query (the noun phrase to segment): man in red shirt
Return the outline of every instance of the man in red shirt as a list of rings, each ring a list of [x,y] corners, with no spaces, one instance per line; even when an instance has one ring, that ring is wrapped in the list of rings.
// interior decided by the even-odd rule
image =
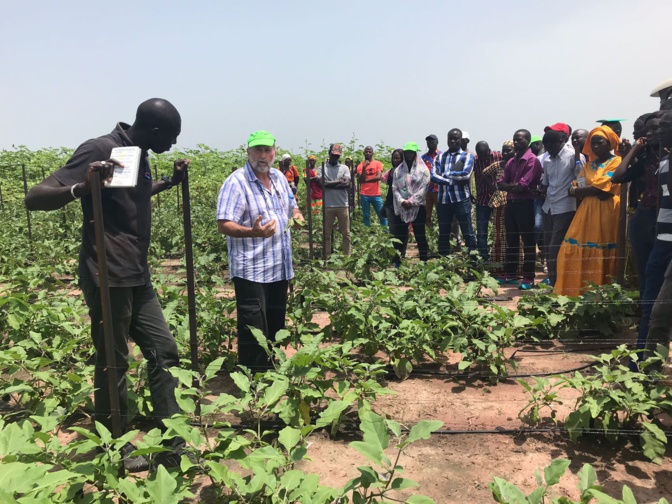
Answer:
[[[374,148],[368,145],[364,150],[364,161],[357,166],[357,175],[360,186],[360,198],[363,214],[363,221],[366,226],[370,228],[370,208],[372,204],[376,214],[382,226],[387,226],[387,219],[380,214],[383,204],[380,191],[380,183],[384,169],[382,163],[373,159]]]

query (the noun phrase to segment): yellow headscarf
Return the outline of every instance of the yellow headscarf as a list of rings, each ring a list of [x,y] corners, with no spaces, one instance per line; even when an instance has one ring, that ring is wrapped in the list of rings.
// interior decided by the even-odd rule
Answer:
[[[609,142],[610,150],[614,152],[615,155],[619,155],[619,150],[620,140],[619,138],[610,127],[602,125],[593,129],[588,136],[582,152],[588,156],[589,161],[595,160],[597,156],[594,155],[591,146],[591,140],[593,136],[600,136],[605,138]]]

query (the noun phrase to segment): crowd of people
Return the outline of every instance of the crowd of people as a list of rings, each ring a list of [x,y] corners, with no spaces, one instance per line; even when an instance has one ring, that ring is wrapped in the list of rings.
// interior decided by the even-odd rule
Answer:
[[[409,142],[391,153],[391,169],[385,173],[371,146],[364,149],[364,161],[355,168],[351,163],[341,164],[342,145],[331,144],[326,164],[316,167],[316,157],[309,157],[306,181],[313,204],[307,211],[323,211],[327,252],[334,223],[338,222],[344,255],[351,253],[350,232],[351,183],[354,176],[359,183],[365,225],[371,225],[371,206],[380,224],[389,228],[398,251],[397,264],[403,259],[411,230],[417,243],[421,262],[430,259],[425,229],[436,214],[439,234],[438,254],[449,255],[459,227],[466,250],[496,271],[501,284],[518,284],[522,290],[534,288],[537,247],[548,265],[548,283],[562,294],[579,294],[590,282],[600,285],[611,281],[616,272],[621,184],[631,181],[630,204],[632,209],[630,239],[639,277],[643,303],[638,346],[650,352],[658,345],[669,346],[672,310],[667,309],[672,296],[672,202],[669,191],[669,151],[672,141],[672,79],[653,91],[661,100],[660,110],[640,116],[634,123],[635,145],[620,140],[621,120],[604,120],[589,132],[559,122],[545,128],[543,137],[533,137],[529,130],[519,129],[496,152],[483,140],[476,143],[474,153],[469,150],[470,136],[456,127],[447,133],[447,150],[441,153],[437,135],[427,135],[424,155],[416,142]],[[120,436],[129,425],[127,397],[128,339],[133,338],[148,362],[148,379],[155,419],[164,431],[163,420],[180,411],[174,393],[176,382],[168,368],[179,365],[178,348],[165,320],[151,282],[147,260],[151,227],[151,196],[181,184],[190,161],[175,160],[172,175],[153,181],[147,152],[167,152],[181,133],[181,118],[174,106],[164,99],[151,99],[139,105],[133,125],[119,122],[111,133],[82,143],[65,165],[29,191],[24,201],[29,210],[56,210],[79,198],[83,211],[82,245],[79,260],[79,279],[91,320],[91,335],[96,354],[94,419],[112,431],[114,414],[121,416]],[[284,326],[289,284],[294,277],[290,220],[304,221],[296,196],[301,175],[286,154],[275,169],[276,139],[268,131],[256,131],[248,137],[247,162],[224,181],[217,202],[217,228],[227,239],[230,275],[236,295],[239,362],[254,371],[269,368],[271,360],[252,334],[251,327],[261,330],[269,340]],[[112,346],[120,377],[111,383],[107,362],[97,248],[93,216],[92,183],[96,178],[109,182],[120,163],[109,156],[114,147],[139,147],[142,153],[135,187],[120,189],[104,188],[101,194],[110,291],[104,294],[111,304]],[[185,441],[177,437],[166,441],[168,452],[157,455],[158,463],[177,466],[185,453]],[[136,448],[128,442],[122,450],[127,471],[147,469],[145,457],[131,455]],[[381,181],[389,187],[384,201],[380,192]],[[491,222],[495,229],[493,242],[489,244]],[[476,231],[471,220],[475,203]]]

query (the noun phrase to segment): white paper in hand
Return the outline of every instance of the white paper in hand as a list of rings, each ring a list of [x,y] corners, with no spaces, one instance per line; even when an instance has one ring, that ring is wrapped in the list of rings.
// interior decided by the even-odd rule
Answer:
[[[110,157],[120,162],[124,167],[115,166],[112,181],[105,183],[105,187],[112,188],[127,188],[136,186],[137,182],[141,153],[140,147],[134,146],[129,147],[121,147],[113,148]]]

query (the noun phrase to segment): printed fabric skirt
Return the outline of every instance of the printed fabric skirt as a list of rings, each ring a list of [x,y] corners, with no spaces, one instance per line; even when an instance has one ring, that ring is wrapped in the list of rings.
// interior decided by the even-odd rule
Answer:
[[[620,199],[617,195],[603,201],[594,196],[585,198],[579,206],[560,249],[557,262],[557,281],[554,289],[559,295],[578,296],[592,283],[599,285],[609,284],[617,273],[617,245]]]

